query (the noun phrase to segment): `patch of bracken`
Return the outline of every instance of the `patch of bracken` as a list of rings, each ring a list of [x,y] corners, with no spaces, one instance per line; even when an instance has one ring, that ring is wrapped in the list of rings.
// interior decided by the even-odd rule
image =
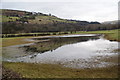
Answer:
[[[22,76],[18,73],[6,68],[2,66],[2,80],[14,80],[15,79],[22,80]]]

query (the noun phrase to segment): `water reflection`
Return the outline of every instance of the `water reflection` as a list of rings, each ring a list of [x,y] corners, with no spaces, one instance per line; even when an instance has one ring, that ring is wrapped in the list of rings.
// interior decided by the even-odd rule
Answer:
[[[103,67],[111,65],[116,65],[116,63],[107,62],[103,61],[101,61],[102,58],[111,57],[114,55],[118,55],[117,53],[113,52],[113,50],[118,49],[118,42],[112,41],[114,42],[112,42],[101,37],[97,35],[91,35],[93,36],[87,35],[81,36],[65,36],[59,37],[59,36],[39,38],[34,38],[34,40],[38,40],[39,42],[36,43],[31,45],[25,45],[23,49],[23,52],[25,49],[25,52],[30,52],[33,54],[29,54],[23,57],[18,57],[10,61],[16,62],[20,62],[37,63],[46,63],[57,64],[62,65],[66,67],[81,68],[101,67]]]
[[[108,57],[110,57],[114,55],[117,55],[117,53],[111,52],[115,49],[118,49],[118,42],[112,42],[108,40],[106,40],[102,38],[98,39],[97,39],[79,42],[73,44],[68,44],[60,47],[53,51],[49,51],[45,52],[42,54],[37,54],[37,53],[33,55],[26,56],[18,59],[20,62],[20,60],[24,62],[41,63],[49,63],[63,65],[67,67],[80,68],[84,68],[99,67],[103,67],[111,65],[117,65],[114,63],[101,61],[100,59],[107,56]],[[75,39],[77,40],[79,41],[79,39]],[[72,40],[72,39],[73,38],[69,39]]]
[[[67,35],[69,36],[56,36],[50,37],[38,38],[34,38],[34,40],[41,40],[33,45],[25,46],[24,45],[24,49],[27,51],[29,51],[43,53],[47,51],[51,51],[51,52],[56,49],[64,45],[76,43],[80,42],[84,42],[90,40],[94,40],[99,39],[99,36],[97,35],[73,35],[75,36],[71,35]]]

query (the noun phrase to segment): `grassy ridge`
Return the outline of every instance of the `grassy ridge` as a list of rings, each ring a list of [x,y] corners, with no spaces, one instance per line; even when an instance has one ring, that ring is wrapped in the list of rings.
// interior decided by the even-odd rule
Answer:
[[[35,19],[29,20],[29,23],[36,24],[34,23],[42,24],[46,24],[51,23],[60,22],[73,23],[77,23],[74,21],[69,21],[65,19],[61,19],[57,17],[53,16],[36,16]]]
[[[35,23],[40,24],[47,24],[51,23],[52,25],[52,23],[61,22],[72,23],[76,23],[76,21],[71,21],[66,19],[62,19],[55,16],[46,15],[48,16],[44,15],[39,15],[35,16],[37,15],[33,16],[36,18],[32,19],[29,19],[30,16],[26,15],[21,16],[24,17],[29,18],[27,19],[30,24],[37,24]],[[15,21],[21,19],[21,17],[10,16],[2,15],[2,22]],[[4,14],[4,11],[3,12]]]

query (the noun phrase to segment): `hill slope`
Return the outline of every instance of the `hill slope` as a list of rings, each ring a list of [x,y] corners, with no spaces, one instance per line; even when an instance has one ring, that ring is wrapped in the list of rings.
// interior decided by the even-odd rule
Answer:
[[[45,14],[41,13],[37,12],[39,13],[33,12],[21,11],[17,10],[13,10],[3,9],[2,12],[3,18],[3,22],[14,21],[19,21],[19,19],[23,19],[21,18],[27,19],[28,22],[32,24],[36,23],[39,24],[45,24],[58,22],[73,23],[82,22],[80,23],[89,24],[87,23],[92,24],[101,24],[99,22],[95,22],[97,23],[93,22],[81,21],[76,20],[72,20],[62,19],[50,14]]]
[[[89,31],[102,30],[111,29],[115,29],[117,28],[116,25],[114,25],[107,27],[105,24],[104,26],[98,22],[92,22],[76,20],[72,20],[62,19],[50,14],[45,14],[38,12],[39,13],[34,12],[30,12],[24,11],[14,10],[2,9],[3,30],[3,34],[20,33],[29,33],[33,32],[31,33],[38,32],[57,32],[74,31]]]

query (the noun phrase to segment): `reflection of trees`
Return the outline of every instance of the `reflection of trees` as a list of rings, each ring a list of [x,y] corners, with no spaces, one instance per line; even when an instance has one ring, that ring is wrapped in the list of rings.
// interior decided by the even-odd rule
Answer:
[[[51,40],[48,41],[38,42],[33,45],[28,46],[24,46],[25,50],[28,51],[37,52],[42,53],[48,51],[52,51],[58,48],[59,47],[60,47],[67,44],[71,44],[79,42],[88,41],[90,39],[98,39],[98,37],[96,36],[88,36],[90,37],[86,36],[82,36],[80,37],[61,37],[49,38]],[[43,40],[48,39],[48,38],[35,38],[38,40]]]

